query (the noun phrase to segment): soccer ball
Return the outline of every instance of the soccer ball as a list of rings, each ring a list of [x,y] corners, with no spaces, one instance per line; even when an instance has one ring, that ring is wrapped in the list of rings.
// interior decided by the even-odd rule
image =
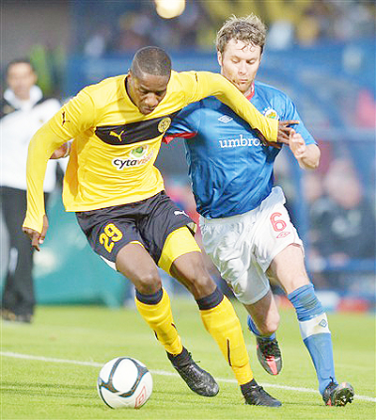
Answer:
[[[127,357],[118,357],[105,364],[100,371],[98,378],[97,385],[98,393],[105,404],[112,408],[141,408],[148,400],[152,393],[153,383],[151,374],[143,363],[135,359]]]

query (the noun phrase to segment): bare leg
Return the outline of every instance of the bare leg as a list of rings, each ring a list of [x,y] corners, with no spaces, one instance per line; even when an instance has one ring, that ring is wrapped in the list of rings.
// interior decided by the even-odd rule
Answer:
[[[161,280],[155,263],[146,250],[140,245],[131,243],[123,247],[119,252],[116,259],[116,269],[131,281],[139,292],[146,295],[155,293],[162,288]]]
[[[298,245],[290,245],[275,257],[270,267],[270,272],[279,282],[284,289],[296,311],[302,337],[314,364],[319,384],[319,390],[326,404],[343,405],[352,401],[354,392],[350,385],[346,384],[342,387],[336,384],[331,336],[326,315],[322,306],[315,293],[314,288],[309,279],[305,269],[303,250]]]
[[[305,267],[303,251],[301,247],[297,245],[291,244],[280,252],[273,260],[268,270],[268,275],[272,275],[280,283],[286,294],[289,294],[300,287],[301,287],[310,283]]]
[[[261,335],[265,335],[267,336],[273,334],[277,329],[279,324],[280,318],[277,306],[271,290],[269,290],[267,294],[261,299],[257,302],[253,304],[244,304],[244,306],[252,318],[257,327],[257,328]]]

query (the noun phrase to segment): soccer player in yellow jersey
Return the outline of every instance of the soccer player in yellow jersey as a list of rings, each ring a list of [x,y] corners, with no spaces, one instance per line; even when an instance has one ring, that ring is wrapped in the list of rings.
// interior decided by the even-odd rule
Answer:
[[[38,250],[44,239],[48,225],[43,202],[43,180],[47,161],[56,148],[73,139],[69,162],[64,181],[63,197],[66,210],[76,212],[78,221],[94,251],[131,281],[136,289],[136,304],[139,311],[165,349],[172,364],[190,388],[200,395],[213,396],[218,393],[218,385],[209,373],[197,366],[183,345],[173,321],[168,294],[162,287],[157,265],[179,280],[193,295],[197,302],[204,325],[216,341],[234,373],[249,405],[278,406],[282,404],[259,387],[253,377],[239,321],[231,304],[218,288],[205,269],[200,251],[190,231],[190,218],[175,205],[165,193],[161,174],[154,165],[162,138],[175,114],[187,104],[214,95],[232,108],[270,141],[286,141],[289,133],[288,122],[281,123],[263,117],[230,82],[220,75],[206,72],[172,72],[170,57],[158,47],[146,47],[136,52],[129,74],[107,79],[96,85],[86,87],[37,132],[30,143],[27,164],[28,206],[23,228],[32,240],[32,245]]]

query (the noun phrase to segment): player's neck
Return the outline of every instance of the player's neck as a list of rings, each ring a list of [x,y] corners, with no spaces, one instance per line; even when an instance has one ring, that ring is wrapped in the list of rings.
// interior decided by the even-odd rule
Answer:
[[[244,96],[249,100],[251,100],[254,94],[255,88],[254,83],[254,81],[250,87],[250,89],[248,89],[248,91],[244,93]]]
[[[125,86],[125,89],[128,96],[131,102],[136,106],[136,104],[132,97],[132,91],[128,78],[128,76],[127,75],[124,82]]]

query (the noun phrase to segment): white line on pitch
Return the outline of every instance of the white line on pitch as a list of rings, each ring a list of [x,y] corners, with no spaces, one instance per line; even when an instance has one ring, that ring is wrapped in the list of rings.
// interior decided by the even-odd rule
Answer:
[[[10,352],[0,352],[1,357],[8,357],[22,359],[35,360],[44,362],[55,363],[59,363],[72,364],[86,366],[98,367],[102,367],[104,363],[71,360],[67,359],[49,358],[41,356],[28,355]],[[299,387],[295,387],[280,385],[264,383],[262,385],[269,388],[276,388],[286,390],[309,393],[319,393],[315,389]],[[179,374],[160,370],[150,370],[151,374],[166,376],[174,376],[179,377]],[[355,395],[355,399],[364,401],[375,402],[376,404],[376,398],[365,396]],[[238,383],[233,379],[226,379],[216,378],[219,382],[234,383]]]

